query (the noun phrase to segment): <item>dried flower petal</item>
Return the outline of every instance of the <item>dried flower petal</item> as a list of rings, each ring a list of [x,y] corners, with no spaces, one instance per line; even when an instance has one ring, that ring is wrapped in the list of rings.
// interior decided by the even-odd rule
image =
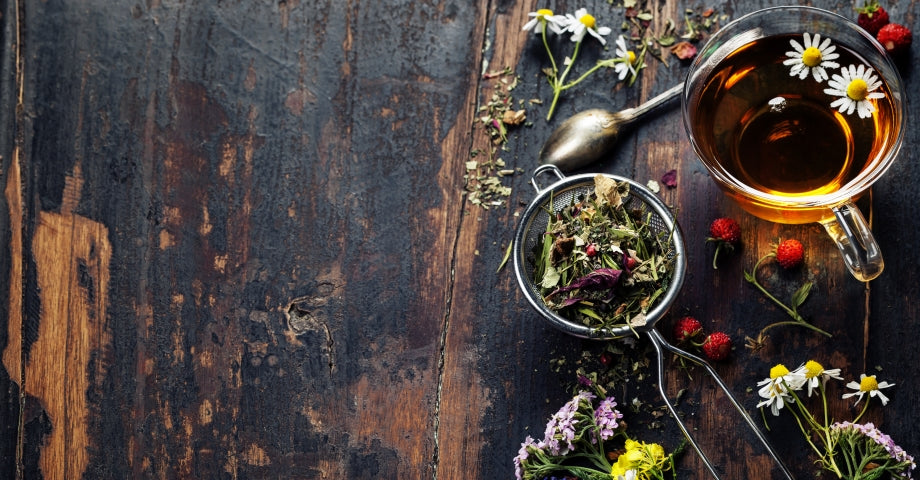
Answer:
[[[667,171],[661,178],[661,181],[666,187],[671,188],[677,188],[677,171],[674,169]]]
[[[697,54],[697,48],[692,44],[686,41],[682,41],[672,46],[670,50],[674,54],[681,60],[686,60],[694,58]]]

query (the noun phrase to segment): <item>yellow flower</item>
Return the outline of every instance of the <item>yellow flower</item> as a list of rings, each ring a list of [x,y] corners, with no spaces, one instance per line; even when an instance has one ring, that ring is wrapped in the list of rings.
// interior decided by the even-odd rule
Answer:
[[[566,17],[562,15],[555,15],[550,9],[540,9],[534,12],[528,14],[531,18],[523,27],[524,31],[532,30],[537,34],[544,34],[547,26],[553,32],[560,35],[568,25]]]
[[[866,393],[871,397],[879,397],[883,406],[886,405],[889,399],[881,392],[881,389],[890,387],[895,385],[884,381],[878,382],[875,375],[868,375],[862,374],[858,383],[854,381],[847,384],[847,387],[856,391],[845,394],[841,397],[846,398],[858,396],[856,403],[857,405]]]
[[[770,369],[770,377],[756,384],[760,387],[758,393],[764,400],[757,404],[758,408],[769,406],[774,416],[778,416],[780,411],[787,402],[791,401],[792,397],[791,391],[800,390],[806,382],[805,374],[798,369],[792,373],[783,364],[778,364]]]
[[[832,378],[839,380],[844,380],[840,375],[840,369],[825,369],[819,362],[810,360],[797,370],[804,376],[809,398],[815,389],[822,385],[826,384],[827,380]]]
[[[566,30],[572,33],[571,42],[581,42],[585,35],[587,33],[593,36],[603,44],[607,44],[604,36],[608,35],[613,31],[608,27],[604,26],[598,27],[594,16],[589,14],[585,8],[581,8],[576,11],[574,15],[568,14],[566,16],[568,24]]]
[[[872,68],[865,65],[850,65],[841,69],[839,74],[834,74],[828,83],[829,88],[825,89],[824,93],[838,98],[830,104],[831,108],[835,108],[840,112],[849,115],[855,111],[860,118],[869,118],[875,110],[873,100],[884,98],[885,94],[877,90],[883,84]]]
[[[811,35],[804,32],[803,37],[804,42],[800,43],[795,39],[789,40],[793,50],[786,52],[788,58],[784,61],[784,65],[790,66],[790,76],[804,79],[810,74],[819,83],[829,78],[826,69],[839,68],[839,63],[832,61],[838,59],[840,54],[835,52],[836,46],[832,45],[830,38],[825,38],[822,43],[820,34]]]

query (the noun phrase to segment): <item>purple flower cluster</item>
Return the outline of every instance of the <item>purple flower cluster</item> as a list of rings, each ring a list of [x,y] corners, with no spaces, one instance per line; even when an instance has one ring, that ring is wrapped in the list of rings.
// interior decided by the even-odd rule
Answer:
[[[551,417],[546,427],[544,438],[538,442],[528,435],[514,460],[515,472],[517,480],[531,477],[538,472],[546,474],[553,470],[535,468],[542,463],[551,465],[552,461],[546,456],[564,456],[576,450],[578,442],[587,442],[596,443],[598,435],[594,435],[593,426],[597,427],[601,441],[607,440],[615,435],[617,429],[620,425],[619,420],[624,416],[614,408],[618,405],[612,397],[602,399],[595,410],[593,402],[597,397],[589,391],[580,391]],[[542,478],[541,474],[536,478]]]
[[[579,421],[575,416],[583,400],[590,405],[591,401],[597,397],[588,391],[581,391],[561,408],[557,413],[553,415],[547,425],[544,440],[551,455],[565,455],[574,449],[574,442]]]
[[[599,429],[601,441],[605,441],[614,436],[619,425],[618,420],[624,417],[616,408],[617,404],[613,397],[609,397],[602,400],[594,413],[594,420]]]
[[[915,459],[894,442],[892,438],[875,427],[873,423],[859,424],[848,422],[837,422],[830,426],[831,431],[839,434],[848,432],[855,432],[883,447],[891,458],[900,463],[906,463],[909,467],[902,478],[910,479],[913,478],[910,472],[916,468]]]
[[[545,447],[545,443],[541,441],[537,443],[531,436],[527,436],[522,444],[517,456],[514,459],[515,472],[517,480],[522,480],[524,477],[524,468],[523,463],[530,457],[530,449],[542,452]]]

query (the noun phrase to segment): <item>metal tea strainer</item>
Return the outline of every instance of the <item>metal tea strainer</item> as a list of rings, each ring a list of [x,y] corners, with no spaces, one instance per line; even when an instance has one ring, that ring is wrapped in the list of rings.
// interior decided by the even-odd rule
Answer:
[[[793,480],[792,474],[780,459],[764,435],[712,367],[706,360],[669,344],[653,326],[665,315],[682,286],[687,266],[683,237],[678,225],[667,207],[648,189],[632,180],[612,175],[604,175],[616,181],[629,183],[629,195],[623,199],[627,209],[650,213],[649,228],[656,234],[670,234],[675,258],[673,275],[667,291],[646,314],[645,324],[610,328],[593,328],[565,319],[548,308],[544,302],[538,285],[534,285],[534,248],[542,242],[550,216],[593,192],[595,174],[581,174],[567,177],[554,165],[542,165],[534,171],[531,182],[538,194],[525,210],[514,237],[512,249],[514,269],[517,280],[529,303],[554,326],[571,335],[586,339],[609,340],[623,338],[641,333],[649,337],[657,353],[657,371],[659,392],[680,429],[714,478],[721,478],[710,461],[684,424],[667,394],[664,385],[664,349],[703,367],[723,391],[788,479]],[[559,181],[541,190],[536,178],[544,173],[553,173]]]

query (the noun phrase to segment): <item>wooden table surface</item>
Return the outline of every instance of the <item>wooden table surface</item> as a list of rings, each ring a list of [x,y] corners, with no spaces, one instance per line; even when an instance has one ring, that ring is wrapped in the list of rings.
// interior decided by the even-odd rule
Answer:
[[[571,13],[583,6],[612,31],[607,48],[586,40],[576,70],[613,55],[612,40],[628,17],[621,2],[423,1],[394,0],[209,2],[20,0],[2,3],[2,92],[0,114],[0,248],[0,351],[0,478],[25,479],[514,478],[513,459],[526,435],[541,436],[547,419],[571,396],[579,369],[617,379],[613,388],[633,435],[674,449],[682,438],[655,391],[654,356],[647,342],[595,342],[569,337],[550,326],[527,303],[503,258],[524,208],[535,196],[529,181],[543,140],[566,118],[589,107],[627,109],[683,80],[689,64],[668,52],[663,62],[650,57],[633,86],[618,82],[613,70],[602,70],[563,94],[552,120],[545,120],[552,94],[541,70],[549,65],[540,38],[520,29],[538,7]],[[677,188],[662,187],[659,197],[674,208],[687,242],[688,276],[677,300],[658,327],[668,339],[675,318],[688,314],[733,337],[735,349],[716,369],[761,426],[756,385],[777,362],[794,367],[812,358],[852,379],[866,372],[893,384],[886,408],[875,402],[866,416],[914,456],[920,454],[918,345],[920,341],[917,195],[918,87],[913,54],[902,64],[909,126],[899,160],[859,204],[870,219],[888,264],[880,278],[865,284],[850,278],[831,241],[818,224],[780,225],[756,219],[722,196],[691,149],[676,104],[631,129],[609,155],[582,171],[620,174],[644,184],[676,169]],[[684,370],[669,356],[665,382],[687,424],[727,478],[778,478],[770,460],[701,369]],[[829,339],[798,327],[774,328],[763,349],[745,349],[743,338],[786,316],[743,278],[778,239],[795,237],[807,245],[806,267],[783,273],[772,264],[759,271],[764,284],[783,299],[808,280],[815,285],[801,310],[810,322],[834,334]],[[775,2],[749,0],[713,3],[646,0],[636,3],[658,33],[710,8],[722,23]],[[768,436],[798,478],[814,477],[814,457],[789,417],[772,419]],[[742,246],[713,269],[708,224],[721,215],[736,218],[743,229]],[[527,114],[523,125],[508,125],[507,140],[493,141],[480,119],[503,100]],[[885,2],[892,19],[918,29],[917,2]],[[688,449],[678,462],[679,478],[709,478],[697,456]],[[850,420],[859,410],[835,393],[830,400],[835,419]],[[813,4],[855,18],[856,2],[822,1]],[[561,53],[572,47],[566,39],[553,44]],[[482,185],[497,179],[505,194]]]

